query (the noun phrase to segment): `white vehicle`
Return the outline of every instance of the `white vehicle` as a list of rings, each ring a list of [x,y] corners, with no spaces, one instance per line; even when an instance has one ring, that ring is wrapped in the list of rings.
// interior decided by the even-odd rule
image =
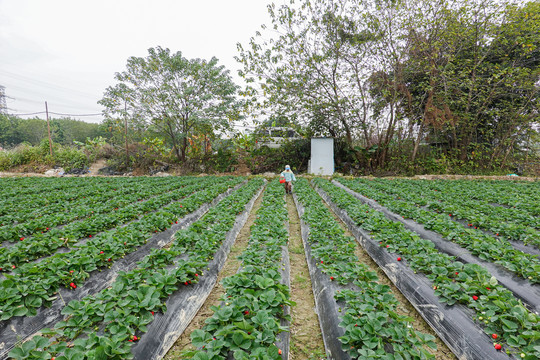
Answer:
[[[269,127],[259,132],[260,140],[257,144],[258,147],[266,146],[270,148],[278,148],[286,141],[299,140],[303,138],[292,128],[288,127]]]

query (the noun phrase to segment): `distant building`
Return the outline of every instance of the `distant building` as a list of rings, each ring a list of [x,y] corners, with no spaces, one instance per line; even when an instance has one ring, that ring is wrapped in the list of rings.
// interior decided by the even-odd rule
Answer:
[[[270,127],[264,129],[257,132],[257,134],[261,136],[261,140],[257,143],[258,147],[266,146],[270,148],[279,148],[284,142],[288,141],[299,140],[303,138],[292,128],[288,127]]]

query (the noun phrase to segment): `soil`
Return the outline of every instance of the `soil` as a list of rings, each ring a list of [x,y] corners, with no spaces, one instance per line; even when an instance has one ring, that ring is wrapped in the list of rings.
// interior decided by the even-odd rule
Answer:
[[[12,169],[8,172],[0,172],[0,177],[45,177],[44,172],[50,169],[50,167],[43,165],[24,165]],[[98,170],[102,168],[106,167],[106,159],[100,159],[91,165],[89,169],[90,173],[83,175],[84,176],[98,176]],[[71,175],[67,174],[63,177],[77,176],[79,175]]]
[[[100,169],[101,169],[107,166],[106,164],[106,160],[104,159],[99,159],[91,165],[89,169],[89,172],[88,176],[94,176],[98,175],[99,168]]]
[[[303,243],[301,238],[300,225],[300,220],[292,196],[286,196],[287,206],[289,217],[289,243],[291,300],[297,304],[291,308],[291,315],[292,319],[290,330],[291,335],[289,360],[311,359],[326,359],[325,352],[319,321],[315,311],[315,303]]]
[[[189,325],[163,359],[177,359],[181,358],[181,353],[186,350],[193,350],[194,348],[191,344],[190,334],[197,329],[201,329],[204,325],[204,321],[213,315],[213,311],[209,308],[212,306],[217,306],[221,303],[220,298],[226,293],[221,283],[223,278],[231,276],[235,274],[241,265],[241,263],[237,258],[246,248],[248,244],[250,235],[250,229],[254,222],[256,213],[262,204],[263,192],[255,202],[250,214],[244,226],[241,230],[236,240],[218,277],[216,285],[199,311]]]
[[[375,271],[379,279],[379,283],[389,286],[393,294],[400,304],[396,310],[398,314],[411,317],[415,320],[411,324],[415,330],[424,333],[429,334],[435,337],[435,342],[437,346],[437,351],[427,347],[429,352],[433,354],[437,360],[457,360],[456,356],[451,351],[446,345],[436,334],[433,330],[424,320],[421,316],[407,299],[395,286],[382,270],[362,247],[357,243],[355,254],[361,263],[366,264],[370,270]],[[335,213],[331,209],[326,203],[325,204],[336,220],[345,231],[346,236],[354,237],[347,227]]]
[[[437,180],[508,180],[531,181],[537,181],[540,179],[537,177],[511,176],[498,176],[464,175],[417,175],[411,178],[414,179]],[[387,177],[393,179],[403,179],[406,177]]]

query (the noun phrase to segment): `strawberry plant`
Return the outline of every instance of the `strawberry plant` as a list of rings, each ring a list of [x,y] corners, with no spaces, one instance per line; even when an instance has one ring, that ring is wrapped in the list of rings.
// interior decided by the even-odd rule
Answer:
[[[540,357],[540,350],[538,342],[540,338],[540,317],[535,313],[530,311],[508,290],[499,284],[495,277],[482,267],[475,264],[466,264],[456,261],[454,257],[439,252],[429,240],[422,239],[416,234],[406,229],[403,224],[389,220],[382,213],[362,204],[354,196],[322,179],[316,179],[315,183],[328,194],[333,202],[348,213],[358,226],[370,232],[370,236],[388,251],[398,253],[407,258],[406,264],[416,272],[424,274],[432,282],[436,295],[443,302],[451,306],[458,303],[465,305],[475,312],[474,318],[489,336],[496,333],[500,343],[508,345],[510,353],[524,353],[526,359],[535,359]]]
[[[438,191],[431,190],[424,182],[396,180],[378,180],[369,182],[370,187],[383,191],[402,201],[412,202],[419,206],[424,206],[437,212],[451,214],[454,219],[463,219],[469,227],[480,228],[497,233],[510,239],[519,240],[528,245],[540,246],[540,233],[535,228],[540,228],[540,222],[538,218],[514,208],[498,207],[462,196],[462,191],[450,191],[440,186]]]
[[[382,205],[394,212],[405,217],[410,218],[424,225],[426,229],[437,232],[447,239],[460,245],[482,260],[488,260],[501,265],[510,271],[526,279],[533,284],[540,283],[540,260],[534,255],[515,249],[510,243],[499,238],[491,236],[479,230],[465,227],[454,221],[446,214],[439,214],[422,208],[401,199],[395,199],[393,194],[386,193],[360,181],[349,181],[342,178],[341,182],[352,189],[378,201]]]
[[[148,240],[159,226],[154,223],[158,218],[164,218],[161,224],[173,222],[198,208],[204,203],[210,201],[230,186],[238,182],[238,178],[228,181],[220,182],[192,195],[182,201],[184,205],[175,202],[156,213],[144,216],[139,221],[122,228],[113,230],[96,237],[71,251],[66,253],[58,253],[35,264],[27,264],[18,269],[16,275],[6,275],[6,280],[0,282],[0,289],[10,289],[4,294],[0,291],[0,302],[1,320],[6,320],[14,316],[34,316],[39,307],[50,304],[61,285],[68,287],[71,282],[81,285],[90,276],[91,272],[103,267],[109,267],[116,259],[134,251]],[[27,302],[28,297],[39,297],[41,302]],[[15,280],[19,284],[16,288],[12,289]],[[187,187],[188,191],[193,191]]]
[[[207,319],[203,328],[194,331],[191,335],[192,344],[201,350],[184,352],[183,358],[191,358],[226,359],[233,354],[235,359],[281,359],[282,349],[278,349],[275,344],[278,333],[288,330],[280,325],[280,319],[290,319],[284,312],[284,307],[292,304],[289,298],[289,288],[281,283],[280,267],[283,247],[287,245],[288,235],[284,225],[287,214],[285,209],[282,186],[277,181],[273,181],[268,186],[264,194],[263,201],[251,230],[250,240],[247,248],[239,257],[242,262],[241,272],[222,280],[226,292],[219,307],[213,306],[214,315]]]
[[[297,181],[296,190],[299,201],[306,207],[302,218],[309,227],[309,244],[312,255],[321,260],[316,262],[322,272],[335,279],[344,286],[336,295],[336,302],[345,302],[346,306],[340,325],[346,332],[340,339],[343,349],[353,358],[387,358],[388,348],[398,358],[428,359],[433,357],[425,347],[436,348],[433,336],[421,333],[412,328],[411,323],[413,319],[396,313],[398,302],[388,286],[380,284],[377,275],[360,262],[354,254],[356,244],[354,239],[346,236],[318,195],[309,185],[305,179]],[[350,288],[354,284],[354,291]]]
[[[174,242],[169,249],[155,249],[141,261],[134,270],[124,273],[120,273],[113,285],[94,295],[85,297],[79,301],[72,301],[63,309],[63,314],[67,316],[64,320],[57,323],[54,328],[42,331],[48,337],[48,343],[42,346],[41,355],[67,357],[72,348],[67,348],[70,343],[84,345],[75,352],[80,359],[95,359],[96,354],[106,350],[100,348],[106,344],[119,351],[111,350],[105,353],[110,359],[130,359],[129,347],[140,338],[154,318],[152,312],[167,311],[163,301],[180,286],[188,286],[197,282],[211,256],[220,247],[220,243],[234,224],[237,215],[262,184],[262,180],[253,180],[231,194],[214,207],[200,220],[188,228],[176,233]],[[192,241],[202,239],[210,244],[202,252],[200,248],[194,249]],[[30,351],[28,356],[15,358],[20,359],[39,359]],[[16,347],[9,355],[15,357],[22,347]],[[176,265],[168,270],[171,264]]]
[[[67,225],[60,229],[54,229],[44,234],[36,235],[11,247],[0,254],[0,267],[5,268],[34,260],[42,256],[48,255],[61,247],[70,247],[85,237],[92,238],[98,233],[114,227],[119,227],[126,223],[137,219],[142,215],[146,214],[152,211],[156,211],[168,203],[175,201],[204,187],[204,182],[199,182],[199,184],[194,184],[187,187],[184,185],[177,189],[167,192],[167,188],[161,189],[153,189],[152,194],[154,196],[146,201],[138,202],[126,206],[120,210],[112,213],[105,213],[92,216],[82,221],[78,221]]]

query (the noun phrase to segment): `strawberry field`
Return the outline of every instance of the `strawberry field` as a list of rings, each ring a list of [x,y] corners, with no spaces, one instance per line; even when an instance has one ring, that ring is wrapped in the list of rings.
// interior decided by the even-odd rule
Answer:
[[[274,179],[207,176],[203,177],[123,178],[0,178],[0,359],[162,359],[186,330],[213,291],[220,285],[225,291],[218,302],[210,305],[211,313],[189,335],[192,343],[177,358],[210,359],[297,359],[295,339],[289,331],[296,321],[293,310],[302,305],[291,300],[293,276],[289,262],[289,219],[283,187]],[[300,216],[301,240],[327,359],[420,359],[441,358],[436,346],[443,343],[459,359],[540,359],[540,260],[540,187],[538,183],[480,181],[404,180],[338,178],[334,180],[318,178],[295,182],[291,205]],[[235,274],[216,283],[242,228],[249,227],[247,247],[237,256],[240,264]],[[360,259],[363,251],[374,261],[371,265]],[[416,315],[402,311],[407,302]]]

